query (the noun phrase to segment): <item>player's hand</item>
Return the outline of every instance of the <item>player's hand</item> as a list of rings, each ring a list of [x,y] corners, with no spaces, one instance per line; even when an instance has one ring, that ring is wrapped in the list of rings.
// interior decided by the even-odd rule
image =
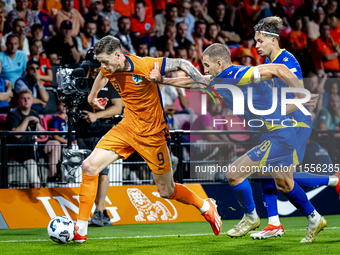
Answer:
[[[98,109],[104,110],[106,105],[108,101],[108,98],[94,98],[94,100],[88,100],[88,102],[93,108]]]
[[[149,80],[156,84],[162,84],[163,82],[163,78],[159,70],[154,69],[150,72],[149,76]]]
[[[96,121],[97,119],[96,115],[93,113],[89,112],[85,110],[83,111],[86,115],[82,118],[85,119],[88,123],[92,123]]]
[[[311,94],[311,97],[309,101],[303,104],[303,105],[312,107],[316,107],[316,105],[318,101],[318,96],[320,95],[316,94]]]

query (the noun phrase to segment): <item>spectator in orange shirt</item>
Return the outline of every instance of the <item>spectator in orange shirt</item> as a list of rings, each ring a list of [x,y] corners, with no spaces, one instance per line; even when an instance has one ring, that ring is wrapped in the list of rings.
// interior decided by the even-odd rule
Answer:
[[[88,12],[88,8],[90,5],[91,0],[74,0],[74,5],[73,7],[77,10],[83,15]]]
[[[63,8],[62,7],[61,1],[49,0],[45,0],[43,4],[43,9],[47,11],[52,19],[53,19],[59,10]]]
[[[306,48],[307,46],[307,38],[306,34],[301,31],[302,29],[302,18],[300,17],[295,17],[294,19],[293,28],[288,37],[288,41],[291,47],[291,50],[301,50]]]
[[[79,11],[74,8],[73,9],[74,1],[72,0],[61,0],[62,4],[62,9],[58,11],[58,12],[55,17],[54,24],[54,28],[56,28],[58,32],[60,29],[61,24],[64,20],[68,20],[71,21],[73,27],[71,32],[71,36],[73,37],[77,36],[80,30],[80,28],[84,28],[85,21],[81,14],[80,15]]]
[[[320,32],[321,36],[314,41],[313,44],[312,57],[315,68],[318,74],[322,74],[325,72],[331,75],[328,76],[335,76],[340,77],[340,63],[338,57],[340,53],[340,49],[339,44],[335,43],[333,39],[330,35],[330,26],[327,22],[320,23]]]
[[[252,54],[250,49],[246,48],[243,48],[239,53],[237,59],[234,61],[233,62],[234,65],[240,65],[249,66],[253,66],[254,58]]]
[[[252,65],[254,66],[259,65],[264,62],[263,61],[263,60],[258,53],[257,49],[254,46],[254,42],[253,35],[249,33],[248,33],[242,36],[242,44],[235,52],[233,60],[235,61],[241,57],[241,51],[246,48],[247,49],[249,49],[253,58],[252,59]]]
[[[135,42],[148,41],[150,41],[148,39],[156,35],[158,31],[158,27],[154,27],[154,21],[153,17],[147,17],[146,14],[146,4],[144,0],[136,0],[135,3],[135,12],[134,17],[131,18],[131,25],[130,30],[132,37],[132,38]]]
[[[39,61],[40,63],[40,70],[39,74],[36,75],[36,78],[41,81],[42,81],[44,86],[49,85],[51,85],[51,80],[52,82],[53,78],[50,61],[46,58],[41,56],[41,54],[43,51],[43,45],[41,40],[32,40],[30,47],[30,49],[31,55],[27,58],[29,59],[33,58]]]
[[[178,0],[156,0],[158,1],[153,1],[153,5],[154,13],[157,14],[163,13],[163,15],[166,11],[166,6],[171,3],[175,4],[176,5],[178,4]]]
[[[121,17],[122,16],[131,17],[133,12],[134,12],[133,7],[133,0],[115,0],[114,9],[113,9],[114,11],[119,13]]]
[[[198,51],[198,56],[201,57],[201,53],[202,55],[204,48],[213,43],[204,37],[206,33],[206,28],[207,26],[205,21],[203,20],[199,20],[195,22],[195,26],[193,36],[194,41]]]
[[[259,0],[250,0],[249,4],[245,4],[243,9],[242,16],[242,20],[243,18],[245,28],[252,32],[253,30],[254,25],[263,18],[272,16],[272,14],[270,10],[270,5],[266,2],[262,2],[259,6]]]
[[[330,25],[330,34],[334,41],[334,42],[338,42],[340,45],[340,32],[339,17],[337,13],[333,13],[328,16],[328,22]]]
[[[119,13],[122,16],[132,17],[135,13],[135,0],[115,0],[114,11]],[[151,0],[144,0],[146,5],[146,16],[149,17],[153,17],[153,4]]]
[[[287,38],[287,47],[292,53],[296,58],[300,64],[302,68],[303,73],[306,74],[312,69],[311,63],[312,63],[311,55],[308,48],[307,35],[300,30],[302,30],[303,22],[302,24],[303,20],[301,17],[293,17],[293,21],[292,23],[293,29],[289,34]]]

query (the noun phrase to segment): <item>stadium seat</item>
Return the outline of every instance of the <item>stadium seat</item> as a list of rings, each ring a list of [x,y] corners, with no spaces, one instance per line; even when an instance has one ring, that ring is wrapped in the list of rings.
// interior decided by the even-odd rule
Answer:
[[[243,123],[244,119],[240,117],[234,115],[230,115],[228,116],[224,116],[223,118],[228,121],[226,125],[226,130],[233,131],[243,131],[248,130],[247,126],[245,126],[241,124],[235,124],[231,125],[231,123]],[[228,135],[231,140],[237,143],[238,142],[243,142],[247,141],[250,137],[249,135],[245,134],[230,134],[232,135]],[[236,152],[239,153],[244,153],[246,150],[246,148],[241,145],[243,147],[239,147],[237,146]]]
[[[53,114],[57,113],[58,109],[57,108],[57,104],[59,97],[57,89],[52,87],[47,87],[46,85],[46,91],[49,95],[49,99],[45,107],[47,114]]]
[[[7,114],[0,114],[0,130],[6,130],[6,120]]]
[[[45,130],[48,131],[48,122],[46,120],[44,115],[39,115],[39,116],[41,120],[42,125]],[[46,142],[49,138],[49,136],[47,135],[43,138],[41,138],[37,137],[37,142]]]
[[[54,88],[57,88],[58,86],[57,82],[56,81],[56,74],[59,67],[60,69],[60,65],[51,65],[51,68],[53,76],[53,81],[52,81],[50,86]]]
[[[51,115],[53,114],[49,115],[45,115],[43,118],[44,122],[46,122],[46,126],[47,124],[46,129],[45,126],[43,127],[47,130],[48,130],[48,124],[53,117],[57,115]]]
[[[243,123],[244,119],[240,117],[234,115],[230,115],[228,116],[224,116],[223,118],[228,121],[226,125],[226,130],[233,131],[243,131],[248,130],[247,125],[237,124],[230,125],[232,124],[230,123]],[[230,139],[237,142],[243,142],[248,140],[249,139],[249,135],[247,134],[231,134],[233,135],[229,135]]]
[[[239,47],[231,46],[229,47],[228,47],[230,51],[231,57],[232,60],[234,56],[234,55],[236,52],[238,48]]]

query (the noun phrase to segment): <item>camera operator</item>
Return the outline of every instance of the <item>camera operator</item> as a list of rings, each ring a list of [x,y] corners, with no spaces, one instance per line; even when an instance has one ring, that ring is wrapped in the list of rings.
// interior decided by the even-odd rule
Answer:
[[[121,98],[109,81],[104,88],[98,93],[98,98],[109,98],[105,111],[96,110],[89,105],[86,97],[83,101],[77,108],[77,110],[82,112],[83,117],[79,119],[75,125],[77,143],[80,149],[88,149],[93,150],[100,139],[104,135],[115,125],[117,125],[121,118],[113,118],[113,116],[122,114],[123,107]],[[105,200],[109,186],[108,169],[107,166],[99,175],[97,195],[95,202],[96,206],[96,210],[93,215],[91,223],[100,226],[107,226],[112,225],[110,218],[105,209]],[[92,48],[87,53],[84,61],[82,65],[87,72],[87,76],[94,81],[100,70],[100,62],[97,60]]]

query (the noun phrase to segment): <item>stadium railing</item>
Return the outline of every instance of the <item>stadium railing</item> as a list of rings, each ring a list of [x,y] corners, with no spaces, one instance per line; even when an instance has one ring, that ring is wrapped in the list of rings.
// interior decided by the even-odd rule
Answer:
[[[170,130],[172,138],[171,149],[176,158],[172,161],[178,163],[174,170],[174,181],[181,183],[217,183],[226,181],[226,168],[236,159],[258,144],[257,140],[260,134],[255,131],[214,131]],[[89,152],[72,156],[68,159],[64,158],[64,162],[58,161],[54,166],[57,170],[59,178],[49,181],[47,180],[48,172],[53,167],[49,161],[48,156],[43,153],[45,144],[33,143],[35,144],[9,144],[8,141],[9,136],[20,135],[29,135],[33,136],[46,135],[64,135],[68,132],[56,131],[46,131],[42,132],[38,131],[27,132],[7,131],[0,131],[1,140],[0,153],[0,168],[1,172],[0,179],[1,188],[21,188],[38,187],[33,185],[28,182],[31,176],[39,176],[39,187],[79,187],[81,180],[81,162],[85,159]],[[109,178],[111,186],[128,185],[154,184],[151,172],[146,163],[140,159],[126,161],[118,160],[109,166]],[[340,146],[339,139],[334,139],[336,133],[340,133],[339,129],[334,131],[318,131],[321,138],[317,142],[327,150],[333,163],[340,161]],[[183,136],[194,135],[220,134],[227,134],[231,141],[227,143],[223,142],[215,143],[204,141],[194,143],[184,142]],[[26,148],[30,147],[33,152],[33,161],[25,162],[25,164],[14,161],[9,157],[9,149],[14,147]],[[241,141],[232,139],[236,135],[243,135],[248,134],[250,139]],[[74,151],[79,151],[76,147]]]

